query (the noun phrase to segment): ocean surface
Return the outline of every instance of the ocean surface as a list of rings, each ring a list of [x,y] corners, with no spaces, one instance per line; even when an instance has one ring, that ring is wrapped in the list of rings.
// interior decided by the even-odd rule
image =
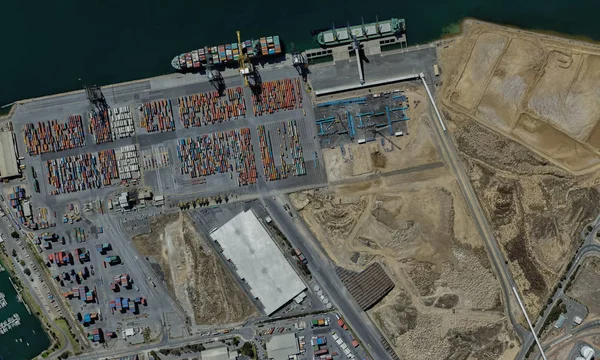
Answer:
[[[0,355],[6,360],[29,360],[40,354],[49,347],[50,342],[46,334],[43,330],[40,322],[36,316],[28,313],[24,305],[17,300],[17,295],[9,280],[8,271],[0,272],[0,292],[5,293],[5,299],[8,303],[6,307],[0,309],[0,322],[16,313],[20,316],[21,325],[13,328],[0,337]]]
[[[300,49],[310,48],[314,44],[309,30],[330,27],[334,21],[337,26],[360,23],[362,16],[366,22],[393,17],[406,18],[409,44],[422,43],[439,38],[445,28],[456,28],[455,24],[465,17],[470,17],[532,29],[548,30],[600,40],[600,27],[596,26],[600,5],[600,1],[578,0],[573,1],[543,0],[512,1],[502,0],[445,0],[405,1],[307,0],[290,2],[269,0],[208,2],[193,0],[130,0],[126,1],[106,0],[64,0],[59,2],[31,0],[29,1],[3,1],[0,28],[3,50],[0,59],[0,106],[20,99],[79,89],[85,84],[107,84],[171,73],[170,61],[174,55],[206,45],[215,45],[236,40],[235,30],[242,30],[242,39],[279,34],[288,47],[292,42]]]

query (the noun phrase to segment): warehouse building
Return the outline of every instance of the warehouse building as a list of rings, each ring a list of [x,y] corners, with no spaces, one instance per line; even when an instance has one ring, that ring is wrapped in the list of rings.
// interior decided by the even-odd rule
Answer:
[[[269,359],[278,360],[288,360],[290,356],[295,355],[299,353],[299,349],[298,342],[296,338],[294,333],[285,333],[287,334],[276,335],[271,338],[267,344],[267,352]]]
[[[201,352],[201,356],[202,360],[235,360],[237,357],[237,353],[229,353],[228,347],[224,346],[220,347],[208,349]]]
[[[7,178],[15,177],[20,175],[18,166],[17,161],[17,156],[13,140],[13,136],[11,131],[2,131],[0,134],[0,147],[1,151],[0,158],[0,179]]]
[[[249,210],[240,213],[220,228],[211,233],[211,237],[222,247],[224,256],[233,263],[240,278],[245,279],[251,289],[252,295],[263,303],[265,314],[270,315],[292,300],[306,288],[303,282],[285,258],[253,212]]]

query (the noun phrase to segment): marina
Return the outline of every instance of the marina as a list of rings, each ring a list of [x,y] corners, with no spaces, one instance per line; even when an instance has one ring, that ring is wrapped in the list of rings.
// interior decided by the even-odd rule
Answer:
[[[4,335],[5,334],[12,329],[21,325],[20,316],[16,313],[0,323],[0,335]]]
[[[11,283],[8,271],[0,272],[0,293],[3,293],[6,306],[0,309],[0,329],[4,330],[0,332],[0,358],[15,360],[29,360],[37,356],[47,349],[50,344],[49,340],[40,323],[36,316],[28,312],[23,302],[19,301],[20,297]]]
[[[1,292],[0,293],[0,309],[1,309],[7,306],[7,302],[5,298],[5,294]]]

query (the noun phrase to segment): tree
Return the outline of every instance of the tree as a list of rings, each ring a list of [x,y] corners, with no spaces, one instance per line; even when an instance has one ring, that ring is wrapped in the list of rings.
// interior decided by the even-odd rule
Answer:
[[[12,254],[13,257],[16,257],[17,255],[17,253],[15,249],[13,249],[11,254]]]
[[[21,266],[24,266],[25,264],[25,262],[22,258],[19,262]]]
[[[17,239],[20,237],[19,233],[16,231],[14,231],[11,233],[11,237]]]
[[[255,356],[254,346],[249,342],[245,342],[242,347],[241,349],[241,353],[249,357],[254,358]]]
[[[24,271],[24,273],[28,276],[32,275],[31,274],[31,272],[29,268],[25,268]]]
[[[240,341],[239,336],[238,338],[237,336],[233,338],[233,343],[236,348],[239,345]]]

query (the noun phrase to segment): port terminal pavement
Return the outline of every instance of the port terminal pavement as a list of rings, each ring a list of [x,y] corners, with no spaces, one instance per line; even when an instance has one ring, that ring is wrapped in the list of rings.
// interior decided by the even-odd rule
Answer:
[[[96,145],[88,132],[85,147],[32,157],[27,155],[22,141],[23,127],[26,123],[55,119],[64,121],[69,115],[82,114],[84,121],[84,129],[87,129],[88,120],[87,113],[92,109],[84,91],[18,102],[11,117],[16,135],[19,153],[27,166],[35,168],[40,178],[41,194],[34,194],[30,187],[28,193],[33,195],[32,203],[37,207],[45,206],[51,209],[59,209],[76,200],[106,199],[109,195],[118,191],[117,187],[110,187],[54,196],[49,196],[50,191],[43,163],[47,160],[133,144],[137,144],[140,151],[160,146],[167,149],[170,160],[169,167],[144,172],[142,184],[151,186],[156,193],[164,194],[174,203],[182,199],[228,193],[256,198],[303,189],[326,186],[327,182],[316,132],[314,113],[309,97],[305,92],[304,108],[255,118],[250,110],[246,117],[217,124],[186,129],[181,124],[176,108],[173,112],[176,128],[173,132],[147,134],[138,130],[134,137],[117,140],[111,143]],[[268,182],[260,178],[256,185],[240,187],[232,181],[223,181],[223,175],[211,175],[205,184],[195,184],[179,177],[178,161],[174,153],[176,140],[208,133],[250,127],[258,172],[262,173],[256,125],[272,126],[291,119],[300,120],[298,125],[306,159],[307,176],[272,182]],[[176,97],[214,90],[203,74],[174,74],[150,79],[103,87],[103,92],[110,107],[130,106],[133,112],[141,103],[161,99],[170,99],[176,104]],[[364,76],[367,83],[423,72],[431,79],[433,66],[437,61],[434,46],[423,46],[375,54],[365,53],[366,59],[362,59]],[[309,80],[314,90],[318,91],[331,88],[352,86],[358,83],[356,59],[336,59],[331,63],[311,66]],[[299,76],[289,60],[282,64],[268,64],[259,69],[263,81]],[[119,226],[106,222],[107,228],[115,226],[110,232],[115,241],[122,238],[125,261],[134,264],[139,260],[135,250],[127,244]],[[242,86],[242,80],[236,70],[223,73],[227,87]],[[251,108],[251,96],[248,88],[243,88],[247,106]],[[161,297],[160,292],[143,287],[142,292],[157,292],[154,297]],[[368,342],[378,348],[378,334]],[[170,301],[163,304],[166,308],[174,308]],[[132,272],[134,276],[139,277],[139,273]]]

